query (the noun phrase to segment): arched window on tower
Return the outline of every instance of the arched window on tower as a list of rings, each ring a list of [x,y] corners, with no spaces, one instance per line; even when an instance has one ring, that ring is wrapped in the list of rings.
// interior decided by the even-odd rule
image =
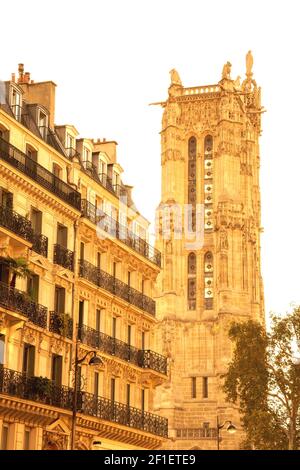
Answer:
[[[191,137],[188,142],[188,202],[190,210],[191,218],[191,222],[189,222],[189,229],[195,232],[196,228],[196,163],[197,145],[197,141],[195,137]]]
[[[213,271],[214,273],[213,264],[213,256],[211,252],[207,252],[204,256],[204,308],[207,310],[213,309],[213,299],[214,295],[213,286]]]
[[[205,212],[204,228],[205,232],[210,232],[213,228],[213,139],[211,135],[206,135],[204,143],[204,214]]]
[[[197,270],[196,261],[196,254],[192,252],[188,256],[188,309],[191,310],[195,310],[196,308],[196,268]]]

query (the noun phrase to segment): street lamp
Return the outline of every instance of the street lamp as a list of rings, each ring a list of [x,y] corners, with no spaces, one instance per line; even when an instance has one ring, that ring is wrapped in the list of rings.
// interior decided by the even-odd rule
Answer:
[[[224,421],[224,423],[220,424],[219,422],[219,418],[217,415],[217,449],[220,450],[220,430],[225,427],[226,424],[228,424],[227,428],[226,429],[229,434],[234,434],[237,430],[236,426],[229,420]]]
[[[77,409],[78,384],[78,366],[86,359],[89,354],[93,354],[89,361],[88,365],[95,366],[103,364],[102,358],[98,357],[96,351],[88,351],[82,358],[78,359],[78,342],[76,341],[75,359],[74,364],[74,389],[73,393],[72,416],[72,421],[71,444],[71,450],[74,450],[75,446],[76,421]]]

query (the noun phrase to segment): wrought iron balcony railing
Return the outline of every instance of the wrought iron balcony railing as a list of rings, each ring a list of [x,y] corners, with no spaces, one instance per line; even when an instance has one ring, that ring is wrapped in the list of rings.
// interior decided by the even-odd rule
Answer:
[[[154,370],[163,374],[167,374],[167,358],[150,350],[140,350],[122,341],[105,334],[85,325],[80,325],[78,328],[78,339],[83,343],[107,354],[115,356],[125,361],[130,362],[140,367]]]
[[[80,193],[75,190],[70,186],[59,178],[15,147],[0,137],[0,158],[4,160],[11,165],[35,181],[40,185],[76,209],[80,211],[81,203],[81,198]]]
[[[117,279],[113,276],[84,260],[80,259],[79,262],[79,276],[93,283],[97,286],[102,288],[119,297],[137,307],[155,316],[155,301],[121,281]]]
[[[73,321],[69,314],[63,313],[58,313],[54,311],[50,311],[50,315],[49,330],[62,336],[67,338],[72,339],[73,333]]]
[[[168,420],[160,416],[101,397],[87,392],[78,391],[77,411],[83,414],[144,431],[163,437],[168,437]],[[73,389],[65,386],[58,386],[49,379],[40,377],[29,377],[23,373],[8,369],[0,365],[0,394],[4,394],[69,410],[72,410],[73,404]]]
[[[161,253],[156,249],[150,245],[143,239],[136,235],[125,226],[106,214],[106,213],[86,200],[84,198],[81,202],[81,209],[82,215],[88,219],[93,223],[106,232],[120,240],[135,251],[160,267],[161,265]]]
[[[40,377],[28,376],[26,374],[9,369],[0,366],[0,393],[9,395],[61,408],[71,410],[73,401],[73,389],[65,386],[58,386],[49,379]]]
[[[82,406],[78,411],[84,414],[96,417],[105,420],[114,422],[122,425],[141,430],[163,437],[168,437],[168,420],[160,416],[117,402],[85,392],[81,392],[81,403],[78,404]]]
[[[48,238],[41,234],[36,234],[32,228],[31,221],[11,209],[10,207],[0,206],[0,225],[4,227],[31,243],[32,243],[32,249],[36,252],[47,258],[48,252]]]
[[[0,282],[0,305],[5,308],[11,310],[15,311],[25,316],[33,323],[45,329],[47,325],[47,308],[31,300],[28,295],[24,292],[11,287],[4,283]]]
[[[99,180],[102,186],[106,188],[109,191],[114,194],[115,194],[112,182],[112,180],[108,175],[104,173],[100,173],[99,175],[98,173]]]
[[[54,263],[72,271],[74,270],[74,252],[65,248],[58,244],[54,244]]]
[[[184,428],[176,429],[176,437],[181,440],[186,440],[207,439],[211,439],[215,440],[217,437],[217,428],[204,427],[202,428]]]
[[[32,239],[32,250],[38,253],[47,258],[48,254],[48,239],[45,235],[39,234],[34,233]]]

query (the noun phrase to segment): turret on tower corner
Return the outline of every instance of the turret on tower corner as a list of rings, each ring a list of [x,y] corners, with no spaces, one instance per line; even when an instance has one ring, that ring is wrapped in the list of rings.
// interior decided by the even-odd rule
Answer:
[[[226,402],[222,390],[221,376],[225,373],[232,354],[232,349],[227,333],[231,321],[251,318],[264,322],[264,298],[260,264],[260,235],[261,227],[259,173],[260,162],[259,139],[261,132],[261,91],[253,77],[253,57],[250,50],[246,57],[246,78],[241,82],[241,78],[231,79],[231,62],[225,62],[220,80],[214,85],[184,87],[177,71],[172,69],[167,101],[160,103],[164,107],[161,135],[161,153],[162,181],[161,202],[158,212],[157,248],[162,252],[163,268],[158,284],[158,316],[159,322],[157,346],[162,345],[161,352],[170,358],[170,382],[158,389],[156,400],[157,409],[169,419],[170,436],[174,438],[171,448],[188,449],[200,442],[200,448],[215,448],[216,417],[230,419],[238,425],[239,416],[236,409]],[[223,448],[237,448],[241,434],[237,433],[233,436],[224,436]],[[195,237],[191,241],[191,230]]]

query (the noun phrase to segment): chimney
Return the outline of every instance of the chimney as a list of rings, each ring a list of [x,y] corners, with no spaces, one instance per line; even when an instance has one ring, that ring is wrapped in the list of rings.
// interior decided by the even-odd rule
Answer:
[[[18,64],[18,71],[19,75],[18,79],[18,83],[22,83],[23,82],[24,72],[24,64],[20,64],[22,63]]]
[[[11,78],[11,80],[14,84],[15,82],[15,73],[12,73]]]
[[[28,72],[25,73],[24,82],[26,83],[30,83],[30,73]]]

